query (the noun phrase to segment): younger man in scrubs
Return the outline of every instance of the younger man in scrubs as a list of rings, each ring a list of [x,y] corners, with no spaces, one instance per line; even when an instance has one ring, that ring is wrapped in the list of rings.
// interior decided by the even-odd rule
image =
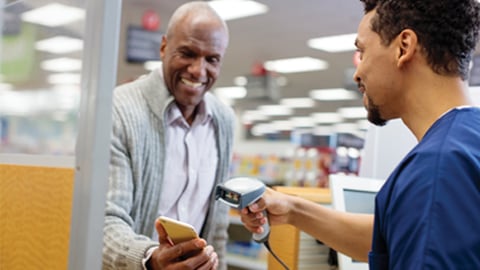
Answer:
[[[376,197],[375,215],[341,213],[297,197],[289,196],[269,189],[261,200],[242,211],[242,220],[251,232],[262,232],[260,225],[267,221],[262,211],[268,209],[268,221],[271,225],[291,224],[308,233],[333,248],[358,260],[368,261],[371,269],[480,269],[480,109],[470,101],[467,80],[471,61],[478,39],[480,22],[479,3],[475,0],[360,0],[364,3],[365,14],[359,25],[356,43],[361,59],[354,77],[362,94],[369,121],[377,125],[385,125],[389,119],[400,118],[418,140],[418,145],[411,150],[392,173]]]

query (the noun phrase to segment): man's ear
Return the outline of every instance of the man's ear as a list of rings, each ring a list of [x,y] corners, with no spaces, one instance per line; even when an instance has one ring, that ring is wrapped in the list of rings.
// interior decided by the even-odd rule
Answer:
[[[416,52],[418,41],[416,33],[410,29],[405,29],[397,36],[398,52],[397,59],[398,57],[398,66],[400,67],[402,66],[411,60]]]
[[[164,35],[163,34],[161,43],[160,48],[160,57],[162,60],[165,52],[167,41],[166,35]]]

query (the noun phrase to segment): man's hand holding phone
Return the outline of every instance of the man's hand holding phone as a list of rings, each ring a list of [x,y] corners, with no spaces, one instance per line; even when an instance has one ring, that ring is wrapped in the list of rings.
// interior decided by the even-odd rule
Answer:
[[[159,236],[159,248],[155,250],[147,263],[148,269],[217,269],[218,263],[218,257],[212,246],[208,245],[204,239],[199,238],[193,227],[188,224],[164,217],[160,217],[155,221],[155,226]]]

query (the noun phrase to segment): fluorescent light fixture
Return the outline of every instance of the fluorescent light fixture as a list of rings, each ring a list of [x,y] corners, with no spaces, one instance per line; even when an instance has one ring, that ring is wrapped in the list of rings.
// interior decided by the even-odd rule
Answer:
[[[246,125],[252,124],[253,122],[258,121],[266,121],[270,118],[268,116],[257,110],[250,110],[243,112],[242,119],[242,123]]]
[[[46,60],[41,63],[41,68],[45,70],[57,72],[64,72],[77,71],[81,69],[82,65],[81,60],[77,59],[69,58],[63,57],[65,58],[58,58],[54,59]]]
[[[294,124],[292,121],[286,120],[275,120],[277,121],[272,121],[271,124],[272,130],[276,132],[279,131],[289,131],[293,129],[294,128]]]
[[[341,107],[343,108],[339,108],[337,111],[343,118],[350,119],[359,119],[366,118],[367,116],[367,112],[365,108],[363,107]]]
[[[248,0],[214,0],[208,2],[211,7],[225,20],[230,20],[262,14],[267,12],[268,8],[267,6],[257,2]]]
[[[250,124],[256,121],[265,121],[269,120],[269,117],[257,110],[248,110],[244,112],[242,116],[242,123],[245,124]]]
[[[299,57],[297,58],[281,59],[269,61],[265,62],[265,67],[267,70],[274,71],[280,73],[291,73],[304,72],[327,69],[329,65],[326,61],[310,57]]]
[[[234,84],[238,86],[243,86],[247,85],[248,81],[248,79],[244,76],[236,76],[234,80]]]
[[[291,115],[293,114],[293,110],[291,108],[281,105],[262,105],[257,108],[262,112],[262,113],[268,116],[280,116]]]
[[[309,98],[285,98],[280,100],[280,104],[286,106],[290,108],[310,108],[315,106],[315,102],[313,99]]]
[[[155,69],[163,67],[162,66],[162,61],[146,61],[144,64],[144,68],[149,71],[155,70]]]
[[[80,84],[81,80],[81,77],[79,73],[55,73],[57,74],[52,74],[48,76],[47,81],[51,84]]]
[[[358,94],[354,91],[348,90],[341,88],[334,88],[332,89],[315,89],[310,91],[310,97],[317,100],[327,101],[338,100],[353,100],[358,98]]]
[[[330,124],[339,123],[343,121],[343,119],[339,113],[329,112],[326,112],[322,113],[312,113],[311,116],[315,122],[315,123],[320,124]]]
[[[307,41],[307,45],[312,48],[329,52],[333,53],[336,52],[353,51],[357,49],[354,44],[357,34],[353,33],[354,34],[349,34],[333,36],[324,37],[311,39]]]
[[[21,15],[22,20],[33,23],[47,26],[51,27],[55,27],[68,24],[85,18],[85,10],[75,7],[64,5],[57,3],[51,3],[36,9],[31,10],[26,12]]]
[[[309,127],[313,127],[315,126],[315,122],[313,118],[312,117],[304,116],[300,117],[300,116],[298,117],[291,117],[290,120],[291,122],[294,127],[302,127],[300,128]]]
[[[214,90],[215,94],[222,97],[226,98],[235,99],[239,99],[243,98],[247,95],[247,91],[245,87],[237,86],[233,86],[231,87],[219,87]]]
[[[251,131],[252,135],[257,136],[262,136],[269,133],[276,133],[277,131],[273,124],[269,123],[262,123],[260,124],[256,124],[256,125],[252,127]]]
[[[63,36],[57,36],[52,38],[46,39],[39,41],[35,44],[35,48],[38,50],[56,54],[68,53],[76,51],[79,51],[83,49],[83,41],[79,39]]]

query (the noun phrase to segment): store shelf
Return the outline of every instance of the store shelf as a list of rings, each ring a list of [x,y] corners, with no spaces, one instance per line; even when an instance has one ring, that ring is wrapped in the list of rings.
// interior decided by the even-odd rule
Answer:
[[[265,270],[268,268],[267,265],[267,261],[265,260],[256,259],[251,257],[243,256],[236,254],[227,254],[227,261],[228,265],[229,265],[245,269],[254,270]]]

